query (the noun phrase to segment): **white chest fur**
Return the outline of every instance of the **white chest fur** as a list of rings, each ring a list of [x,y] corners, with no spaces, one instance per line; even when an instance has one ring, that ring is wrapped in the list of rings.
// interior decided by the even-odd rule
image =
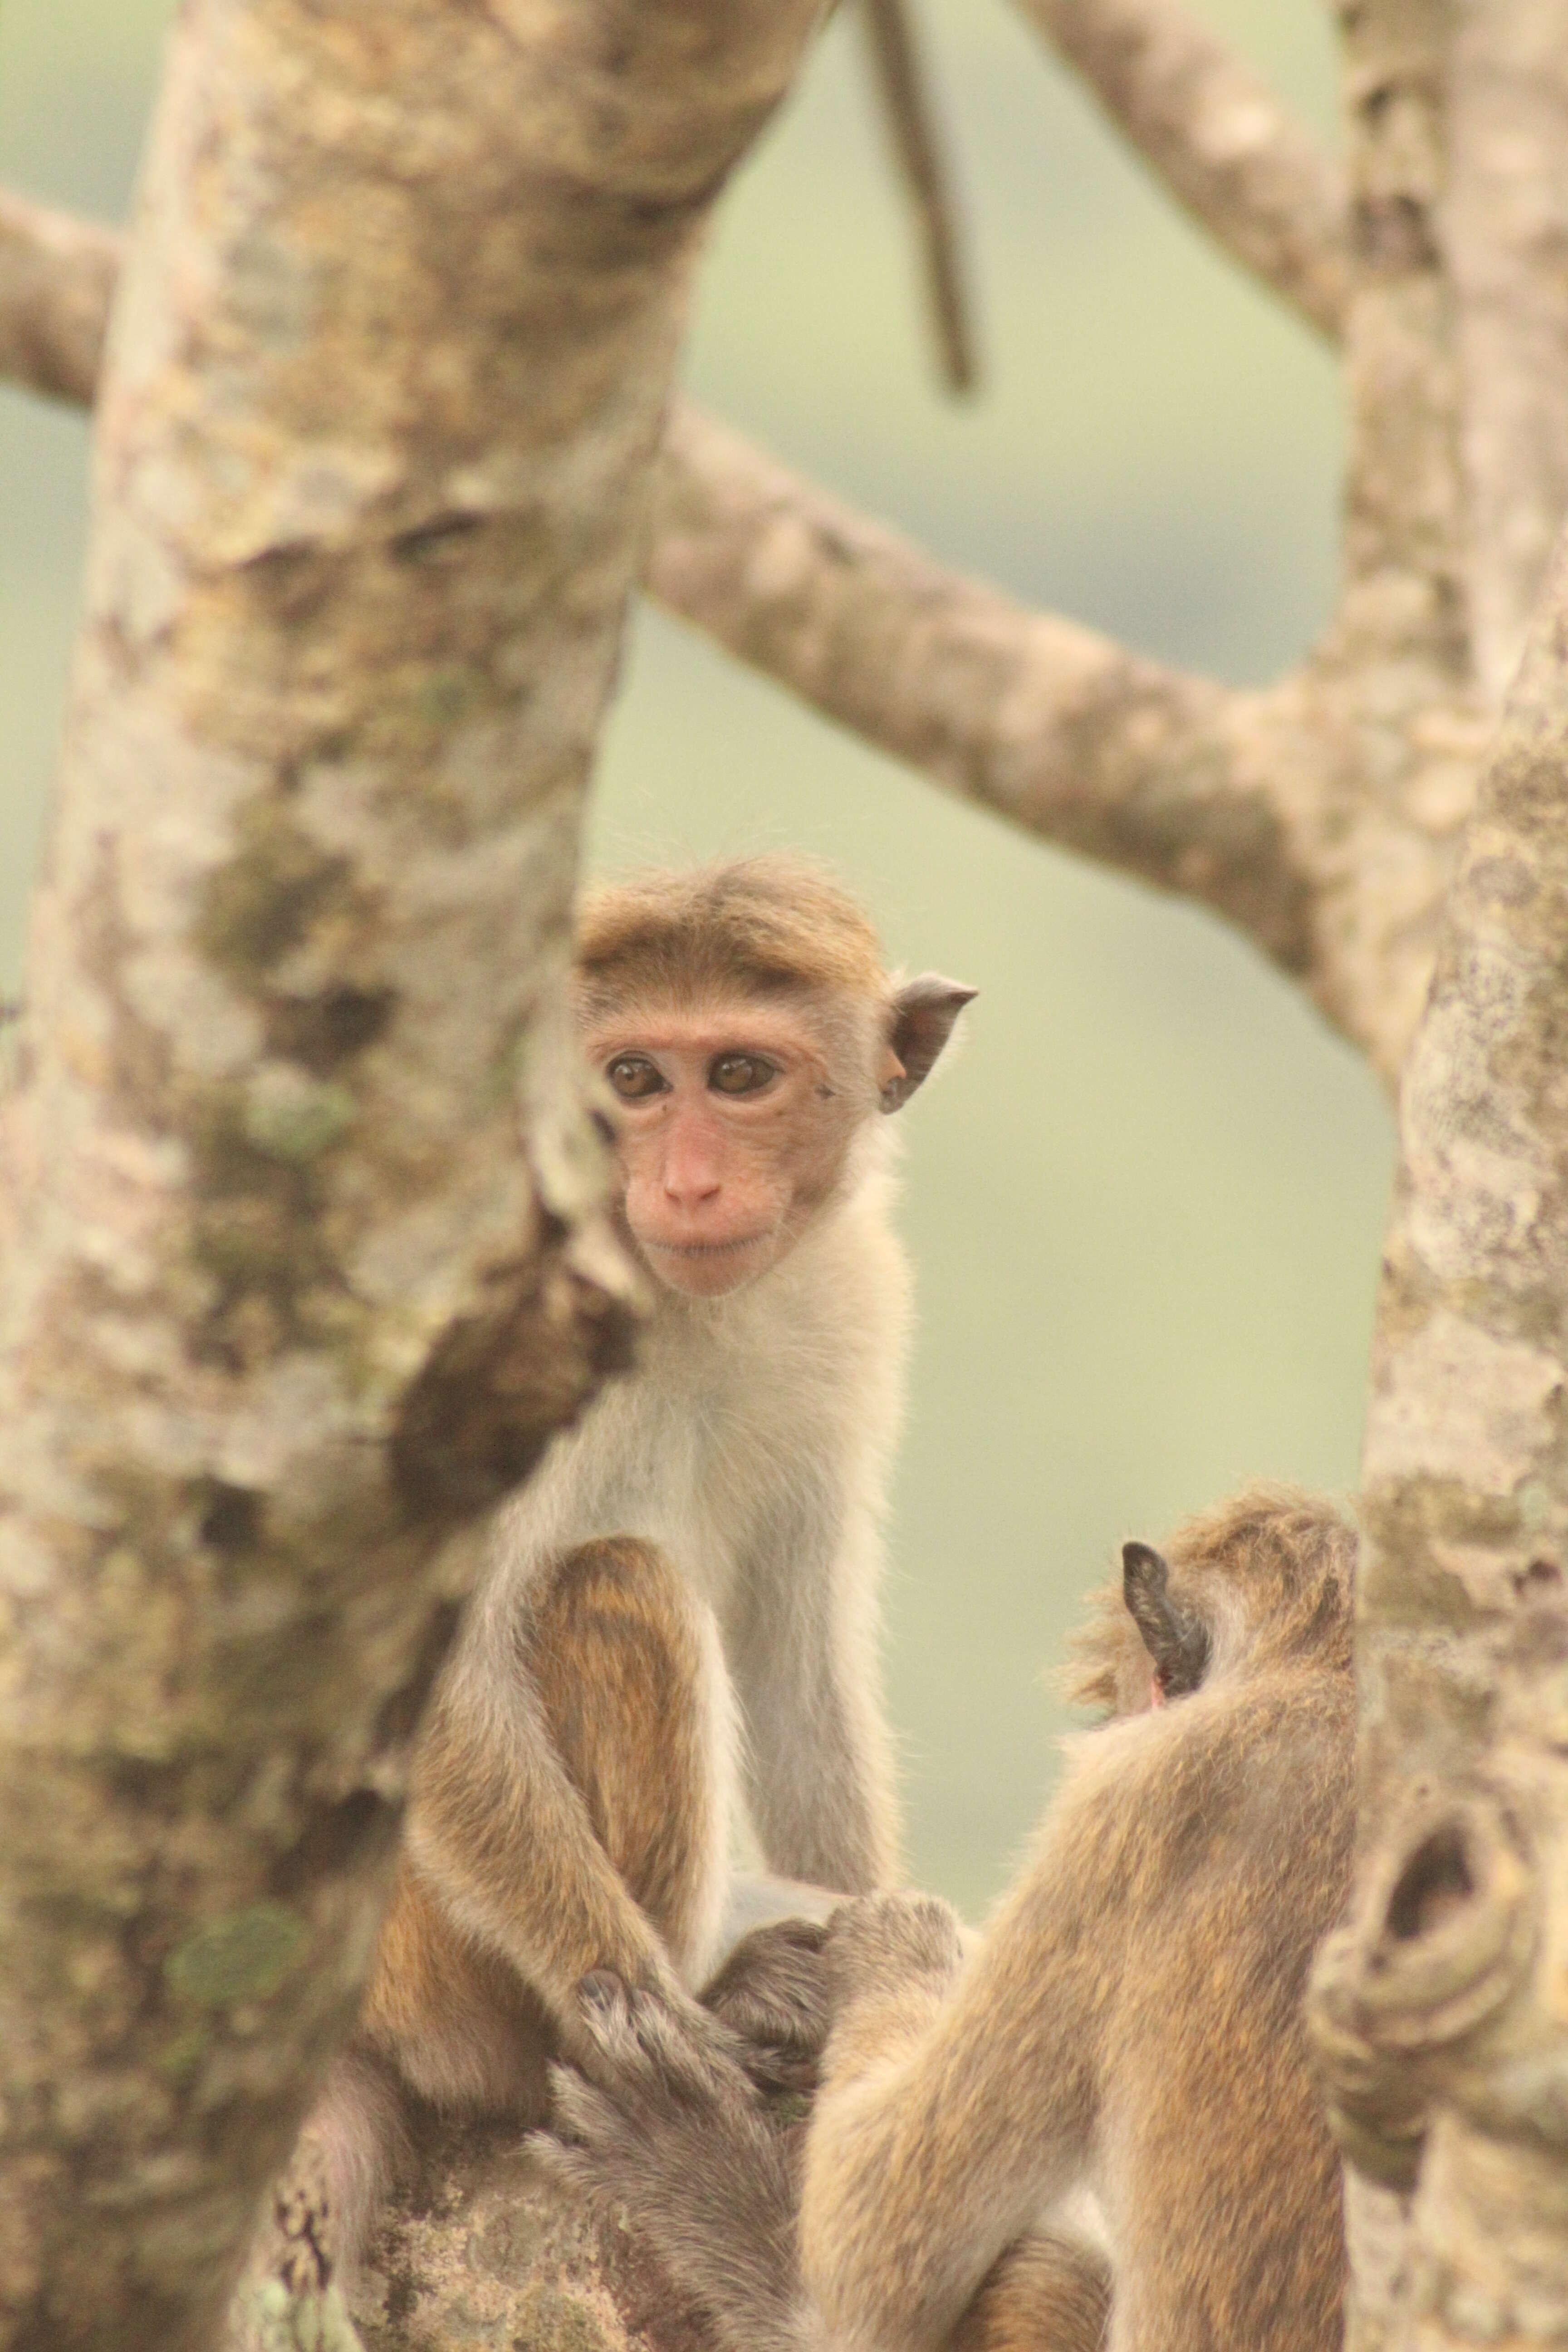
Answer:
[[[500,1517],[488,1584],[499,1599],[567,1549],[599,1537],[632,1534],[661,1544],[722,1619],[763,1522],[810,1486],[833,1494],[835,1509],[877,1508],[900,1407],[908,1303],[907,1270],[888,1219],[889,1176],[885,1166],[869,1169],[852,1196],[823,1219],[784,1263],[742,1294],[708,1302],[661,1292],[630,1375],[609,1383],[574,1428],[557,1439],[536,1476]]]

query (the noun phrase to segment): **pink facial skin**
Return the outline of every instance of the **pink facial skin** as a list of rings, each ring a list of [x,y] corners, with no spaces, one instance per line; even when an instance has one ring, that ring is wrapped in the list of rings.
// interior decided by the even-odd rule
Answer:
[[[720,1297],[751,1284],[783,1257],[838,1178],[849,1139],[866,1108],[853,1090],[836,1087],[820,1040],[805,1011],[763,1001],[688,1009],[637,1008],[589,1032],[585,1048],[616,1098],[626,1229],[650,1271],[664,1284],[695,1297]],[[874,1079],[879,1086],[902,1068],[889,1048]]]

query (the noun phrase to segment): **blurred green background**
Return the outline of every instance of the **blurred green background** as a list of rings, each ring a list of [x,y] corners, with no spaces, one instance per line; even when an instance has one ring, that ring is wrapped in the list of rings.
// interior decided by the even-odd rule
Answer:
[[[1391,1134],[1373,1080],[1281,980],[1213,921],[1016,835],[847,739],[655,614],[639,620],[597,793],[592,852],[604,864],[797,844],[833,859],[872,904],[895,957],[953,972],[982,988],[963,1055],[908,1114],[906,1227],[918,1266],[921,1320],[890,1549],[889,1669],[909,1790],[911,1873],[976,1908],[996,1889],[1049,1782],[1062,1712],[1047,1682],[1079,1603],[1126,1532],[1152,1535],[1252,1475],[1352,1484]],[[1237,681],[1263,680],[1299,654],[1325,617],[1334,578],[1340,398],[1329,357],[1188,229],[1001,0],[925,0],[982,297],[988,380],[979,401],[956,408],[934,392],[911,253],[852,21],[831,26],[798,98],[727,199],[708,267],[689,375],[704,401],[950,560],[1167,656]],[[0,392],[0,982],[11,983],[59,715],[84,527],[82,420]],[[167,0],[8,0],[0,21],[0,177],[38,195],[110,217],[125,211]],[[1210,0],[1205,10],[1331,137],[1333,58],[1313,0]]]

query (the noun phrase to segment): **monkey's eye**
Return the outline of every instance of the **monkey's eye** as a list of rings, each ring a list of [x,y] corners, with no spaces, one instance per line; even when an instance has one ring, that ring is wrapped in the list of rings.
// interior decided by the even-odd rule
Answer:
[[[668,1083],[655,1065],[644,1055],[627,1054],[616,1056],[607,1065],[605,1074],[608,1083],[618,1098],[627,1101],[643,1099],[668,1090]]]
[[[776,1065],[759,1055],[733,1053],[718,1056],[710,1067],[708,1082],[710,1088],[727,1095],[737,1096],[760,1091],[776,1076]]]

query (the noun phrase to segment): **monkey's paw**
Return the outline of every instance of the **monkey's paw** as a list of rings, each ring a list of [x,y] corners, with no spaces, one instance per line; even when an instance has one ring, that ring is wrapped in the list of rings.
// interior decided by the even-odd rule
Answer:
[[[840,1906],[830,1917],[823,1956],[833,2011],[858,1995],[914,1977],[951,1978],[961,1965],[963,1950],[962,1930],[956,1914],[944,1900],[931,1895],[889,1893],[855,1898]]]
[[[753,1930],[739,1942],[702,1995],[703,2004],[742,2039],[741,2063],[754,2083],[764,2089],[810,2093],[816,2085],[819,2062],[831,2019],[831,1987],[825,1950],[829,1932],[828,1924],[791,1918]]]
[[[675,2283],[726,2325],[731,2302],[740,2313],[734,2340],[754,2346],[792,2337],[798,2295],[792,2247],[796,2189],[790,2141],[769,2123],[762,2096],[742,2068],[720,2047],[693,2040],[682,2013],[656,1992],[630,1990],[618,1976],[598,1969],[579,1985],[575,2063],[552,2067],[552,2134],[534,2134],[530,2144],[553,2175],[600,2208],[616,2208]]]

